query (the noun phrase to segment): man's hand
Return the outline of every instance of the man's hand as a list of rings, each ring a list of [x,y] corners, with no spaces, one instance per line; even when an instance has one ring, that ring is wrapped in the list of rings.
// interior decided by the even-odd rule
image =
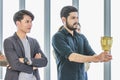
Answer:
[[[19,60],[22,64],[23,63],[30,65],[30,64],[29,60],[27,59],[28,61],[26,63],[25,60],[26,58],[19,58]]]
[[[100,56],[98,57],[101,63],[102,62],[107,62],[111,60],[112,59],[112,55],[110,54],[106,51],[104,52],[103,52],[97,56]]]
[[[22,63],[24,63],[24,58],[19,58],[19,61]]]
[[[4,55],[0,55],[0,61],[5,61],[6,59],[6,57]]]
[[[41,58],[41,54],[40,53],[36,53],[34,58],[36,59],[40,59]]]
[[[33,70],[39,69],[37,67],[33,67]]]

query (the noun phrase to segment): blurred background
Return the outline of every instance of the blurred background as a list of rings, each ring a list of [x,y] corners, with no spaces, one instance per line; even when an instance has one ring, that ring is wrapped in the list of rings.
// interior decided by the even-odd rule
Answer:
[[[47,57],[49,61],[47,67],[39,69],[41,80],[57,80],[57,72],[55,60],[53,56],[51,43],[51,39],[54,34],[58,31],[58,29],[62,24],[62,22],[60,16],[60,11],[64,6],[68,5],[72,5],[79,9],[79,21],[81,25],[81,31],[87,38],[91,46],[95,52],[99,54],[102,50],[101,48],[100,41],[101,36],[112,36],[113,38],[113,43],[111,51],[112,56],[113,54],[113,59],[111,62],[103,63],[90,63],[90,68],[88,71],[88,80],[114,80],[119,79],[119,76],[115,73],[119,73],[120,63],[120,53],[119,49],[120,43],[120,35],[119,37],[120,32],[118,28],[119,28],[120,24],[119,25],[120,14],[120,10],[118,9],[120,6],[120,1],[118,0],[0,0],[0,52],[1,50],[4,55],[3,46],[3,42],[5,38],[12,35],[16,31],[16,27],[14,24],[13,20],[13,16],[15,12],[21,9],[25,9],[31,11],[35,16],[35,18],[33,22],[33,27],[31,31],[28,35],[37,39],[42,49]],[[6,67],[1,66],[0,69],[0,80],[4,80],[5,70],[6,72]]]

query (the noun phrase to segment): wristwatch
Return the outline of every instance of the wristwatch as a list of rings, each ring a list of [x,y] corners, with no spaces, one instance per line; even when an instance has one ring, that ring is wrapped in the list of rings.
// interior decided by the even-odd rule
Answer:
[[[24,63],[28,65],[29,60],[27,60],[29,59],[25,57],[24,59]]]

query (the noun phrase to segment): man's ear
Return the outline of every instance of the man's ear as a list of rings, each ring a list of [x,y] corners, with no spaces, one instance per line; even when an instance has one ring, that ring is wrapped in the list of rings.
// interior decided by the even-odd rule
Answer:
[[[62,17],[62,21],[64,25],[66,22],[66,18],[64,17]]]
[[[18,21],[16,21],[16,25],[19,25],[21,23]]]

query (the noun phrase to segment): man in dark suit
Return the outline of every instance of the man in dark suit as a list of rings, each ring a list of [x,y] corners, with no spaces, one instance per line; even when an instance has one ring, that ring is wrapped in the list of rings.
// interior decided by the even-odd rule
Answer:
[[[13,19],[16,26],[17,27],[17,31],[15,32],[13,36],[9,37],[4,40],[4,50],[6,58],[9,64],[9,66],[7,68],[5,78],[4,80],[40,80],[40,78],[38,70],[39,67],[45,67],[47,65],[47,61],[48,62],[46,57],[40,47],[36,39],[32,38],[27,36],[27,33],[29,33],[32,27],[32,22],[34,19],[34,15],[29,11],[25,10],[21,10],[17,12],[14,15]]]

